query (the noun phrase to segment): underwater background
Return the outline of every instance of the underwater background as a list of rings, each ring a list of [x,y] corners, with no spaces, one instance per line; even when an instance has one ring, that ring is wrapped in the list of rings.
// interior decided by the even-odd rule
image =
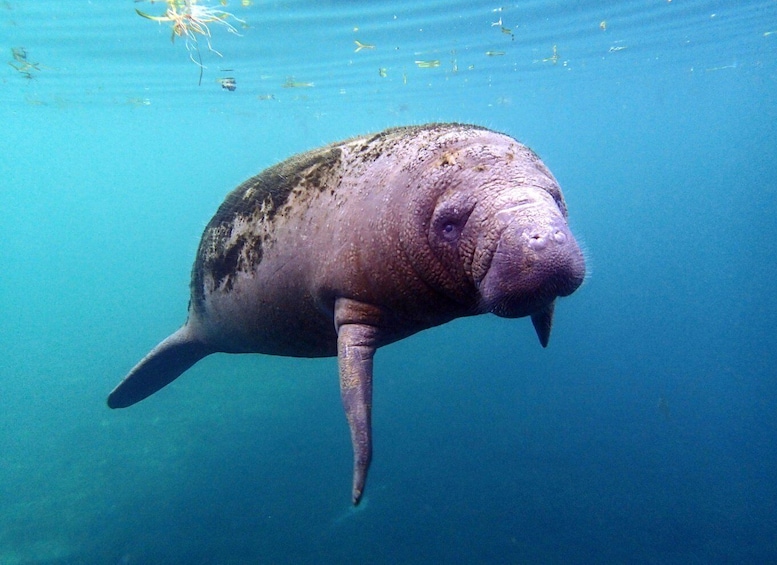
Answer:
[[[503,5],[479,0],[410,2],[270,1],[3,1],[0,8],[0,137],[0,462],[0,564],[489,563],[776,563],[777,536],[777,4],[772,0],[529,1]],[[228,191],[260,170],[297,152],[387,127],[433,121],[471,122],[507,133],[534,148],[565,190],[573,232],[585,247],[589,276],[577,293],[559,301],[549,348],[542,350],[529,321],[483,316],[455,321],[384,348],[376,356],[373,424],[375,451],[365,497],[359,508],[350,506],[351,446],[339,396],[336,360],[214,355],[162,391],[127,410],[108,410],[105,396],[146,352],[185,321],[190,268],[202,230]]]

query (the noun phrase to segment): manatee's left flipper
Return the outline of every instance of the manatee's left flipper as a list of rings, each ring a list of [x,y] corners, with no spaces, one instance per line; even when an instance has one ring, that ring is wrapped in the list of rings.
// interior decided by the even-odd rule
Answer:
[[[352,496],[353,504],[358,505],[362,496],[372,453],[371,421],[373,358],[377,346],[379,331],[374,323],[380,314],[370,306],[346,299],[338,299],[335,308],[335,322],[338,334],[338,357],[341,395],[351,433],[354,456],[353,485]]]
[[[188,324],[184,326],[164,340],[145,356],[115,388],[108,397],[108,407],[113,408],[122,408],[127,407],[151,395],[171,382],[202,358],[215,351],[193,336]]]
[[[547,347],[549,340],[552,324],[553,315],[555,303],[551,302],[548,306],[531,315],[532,322],[542,347]]]

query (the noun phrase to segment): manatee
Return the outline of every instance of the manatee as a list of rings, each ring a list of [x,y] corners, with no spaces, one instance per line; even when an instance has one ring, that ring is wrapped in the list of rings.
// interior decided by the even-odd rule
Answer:
[[[580,287],[585,275],[584,258],[567,223],[567,207],[557,181],[535,153],[509,136],[476,126],[457,124],[432,124],[397,128],[336,143],[289,158],[241,184],[228,195],[204,230],[191,274],[191,295],[186,323],[149,352],[110,393],[107,404],[112,408],[129,407],[164,387],[205,356],[215,353],[255,353],[299,357],[338,356],[340,390],[354,449],[352,502],[359,504],[372,454],[371,427],[373,358],[377,348],[460,317],[489,313],[508,318],[530,317],[542,347],[548,346],[555,301]]]

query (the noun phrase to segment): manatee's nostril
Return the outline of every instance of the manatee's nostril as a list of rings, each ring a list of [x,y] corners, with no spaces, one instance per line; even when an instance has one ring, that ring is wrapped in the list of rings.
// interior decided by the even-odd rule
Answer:
[[[543,235],[538,233],[530,234],[530,238],[528,243],[531,248],[538,251],[543,249],[547,246],[548,242],[548,238]]]
[[[528,246],[535,251],[540,251],[548,247],[549,244],[554,243],[560,245],[567,243],[568,238],[567,234],[562,230],[557,229],[549,232],[536,231],[528,234]]]

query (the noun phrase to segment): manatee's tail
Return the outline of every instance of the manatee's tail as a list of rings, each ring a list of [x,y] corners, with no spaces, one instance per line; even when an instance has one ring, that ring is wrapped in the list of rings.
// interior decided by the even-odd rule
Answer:
[[[188,324],[184,326],[161,342],[140,361],[109,395],[107,401],[109,408],[122,408],[130,406],[153,394],[174,380],[198,361],[214,351],[199,340],[192,337]]]

